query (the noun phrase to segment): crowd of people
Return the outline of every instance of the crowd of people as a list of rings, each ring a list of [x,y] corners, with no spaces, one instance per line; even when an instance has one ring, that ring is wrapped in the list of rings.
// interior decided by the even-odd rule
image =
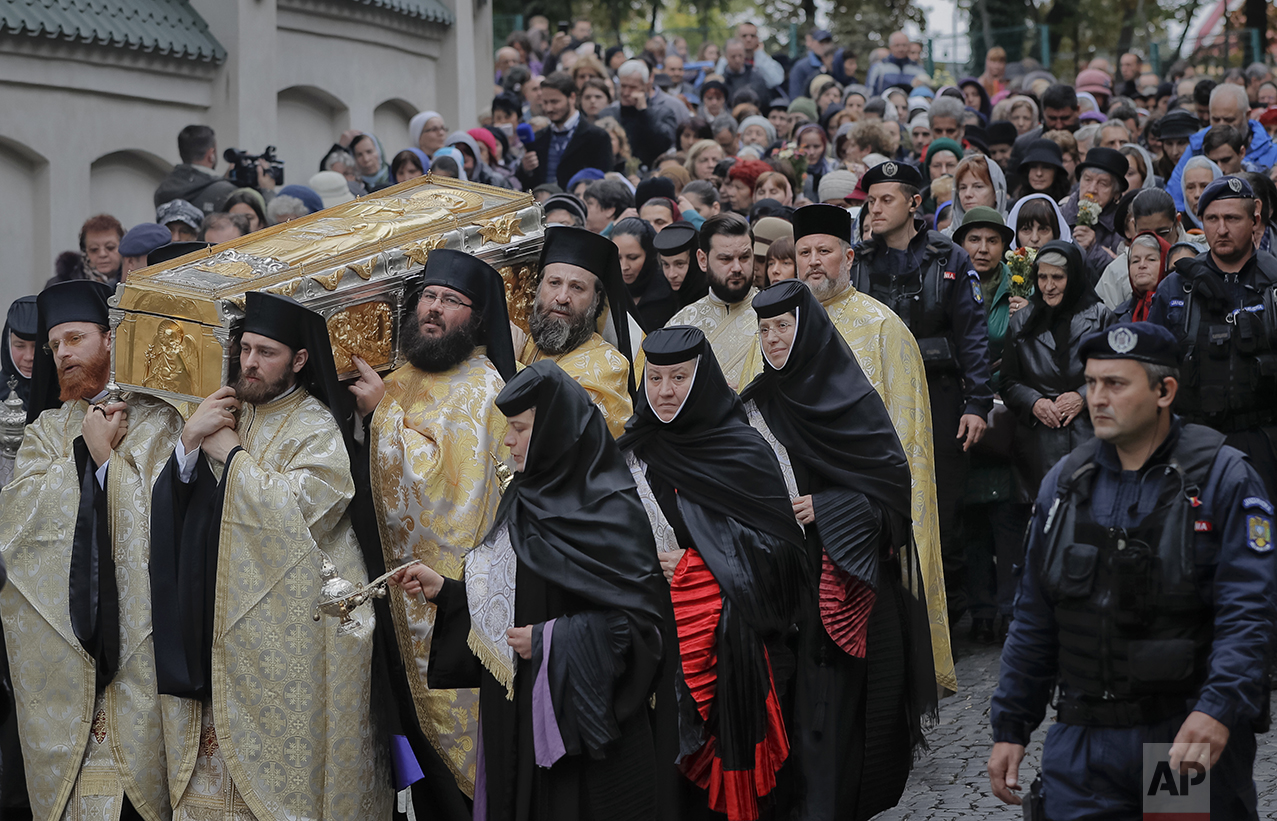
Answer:
[[[600,45],[587,19],[559,28],[536,16],[497,51],[494,102],[472,129],[454,131],[437,111],[411,118],[408,147],[388,156],[371,132],[344,132],[305,184],[282,185],[267,159],[244,188],[219,172],[216,134],[196,124],[178,134],[181,162],[155,192],[156,220],[127,229],[109,215],[92,216],[42,292],[10,307],[0,362],[30,421],[0,507],[0,550],[9,574],[0,600],[13,709],[1,733],[0,805],[41,818],[387,818],[395,791],[409,789],[419,819],[865,819],[897,804],[939,699],[960,689],[949,643],[961,620],[973,641],[1005,645],[992,712],[991,792],[1054,819],[1139,816],[1142,743],[1165,743],[1173,766],[1212,768],[1217,817],[1256,818],[1255,732],[1267,729],[1277,591],[1271,524],[1277,491],[1277,84],[1263,63],[1209,79],[1180,63],[1159,77],[1133,52],[1062,77],[991,48],[982,74],[939,85],[920,63],[920,45],[898,31],[865,59],[814,27],[800,61],[767,53],[752,22],[692,55],[685,40],[652,35],[638,55]],[[527,326],[512,325],[500,273],[462,251],[431,250],[402,322],[403,367],[339,384],[323,318],[284,296],[249,293],[229,382],[185,419],[158,399],[107,397],[111,344],[106,299],[132,272],[429,174],[532,193],[548,224]],[[340,628],[312,620],[312,604],[336,577],[362,581],[394,569],[393,589]],[[1058,708],[1038,783],[1024,791],[1017,775],[1026,743],[1051,704]]]

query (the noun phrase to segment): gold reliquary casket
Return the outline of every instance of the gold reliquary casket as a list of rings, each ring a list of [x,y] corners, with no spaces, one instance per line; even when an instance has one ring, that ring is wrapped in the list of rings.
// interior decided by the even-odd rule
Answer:
[[[175,404],[197,403],[226,383],[239,370],[231,351],[233,331],[243,316],[244,294],[252,290],[290,296],[326,318],[337,368],[343,379],[358,375],[351,357],[357,355],[381,372],[402,365],[399,330],[407,294],[422,277],[429,251],[443,247],[468,252],[496,267],[505,278],[512,319],[524,326],[536,283],[536,264],[544,238],[543,211],[529,194],[428,175],[308,216],[132,273],[112,298],[111,322],[115,335],[112,363],[113,383],[121,390],[153,395]]]

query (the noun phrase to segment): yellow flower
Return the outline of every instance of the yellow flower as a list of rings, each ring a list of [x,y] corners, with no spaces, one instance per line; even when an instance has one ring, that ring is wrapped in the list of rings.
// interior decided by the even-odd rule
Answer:
[[[1020,285],[1018,284],[1023,284],[1025,280],[1023,276],[1017,274],[1012,276],[1011,281],[1015,284]]]

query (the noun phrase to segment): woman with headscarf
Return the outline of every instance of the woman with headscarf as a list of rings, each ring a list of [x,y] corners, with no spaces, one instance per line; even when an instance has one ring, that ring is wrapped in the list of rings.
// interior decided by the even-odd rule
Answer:
[[[424,152],[415,148],[408,148],[400,151],[393,159],[390,165],[390,184],[395,184],[423,176],[431,167],[430,160]]]
[[[798,150],[806,159],[806,176],[803,182],[803,196],[812,201],[817,201],[820,181],[826,173],[836,168],[837,164],[828,154],[828,137],[824,128],[817,124],[808,124],[800,127],[794,135]]]
[[[1116,310],[1117,322],[1147,321],[1153,298],[1158,287],[1169,271],[1169,256],[1172,245],[1153,231],[1144,231],[1134,237],[1127,252],[1127,264],[1132,293],[1132,297]]]
[[[408,130],[410,144],[416,146],[430,156],[444,146],[448,130],[442,115],[432,110],[418,113],[411,118]]]
[[[1128,190],[1139,189],[1158,188],[1162,187],[1160,178],[1156,175],[1154,161],[1150,153],[1142,146],[1132,143],[1120,145],[1119,151],[1128,159],[1130,166],[1127,176]]]
[[[476,140],[468,132],[458,131],[448,135],[445,144],[460,151],[464,158],[465,170],[468,179],[478,183],[509,189],[513,187],[508,179],[494,171],[483,162],[481,153]]]
[[[990,119],[992,112],[989,94],[977,77],[966,77],[959,81],[958,87],[962,93],[964,103],[966,107],[975,111],[984,117],[986,122]]]
[[[729,821],[751,821],[760,817],[760,804],[787,811],[785,789],[777,790],[777,776],[790,751],[780,704],[789,684],[784,672],[793,668],[783,640],[798,614],[808,577],[803,531],[795,519],[788,491],[774,452],[748,421],[739,397],[728,385],[704,333],[687,325],[656,330],[642,343],[647,362],[634,413],[617,445],[625,452],[654,531],[659,559],[670,585],[676,628],[669,630],[667,677],[677,689],[680,717],[678,760],[687,818],[705,814],[705,809],[726,815]],[[681,664],[673,664],[677,646]]]
[[[708,277],[699,264],[697,253],[699,246],[699,230],[689,222],[679,221],[657,233],[654,243],[660,261],[662,272],[674,293],[679,310],[708,295]]]
[[[1036,251],[1047,242],[1054,240],[1071,241],[1072,233],[1057,202],[1046,194],[1030,194],[1016,202],[1007,220],[1007,225],[1016,231],[1009,248],[1029,247]]]
[[[434,153],[432,160],[432,170],[437,175],[451,177],[464,181],[469,181],[466,173],[464,155],[456,148],[449,146],[445,146]]]
[[[773,125],[766,118],[759,115],[745,117],[741,122],[739,129],[740,142],[742,146],[749,145],[756,145],[765,152],[770,145],[776,141],[776,131]]]
[[[663,326],[679,309],[678,300],[663,273],[654,243],[656,232],[646,220],[631,217],[618,221],[613,228],[609,238],[616,244],[621,263],[622,278],[636,307],[636,315],[644,332],[651,332]]]
[[[375,136],[369,133],[361,133],[352,139],[349,150],[355,159],[356,170],[368,193],[387,187],[390,183],[390,169],[385,159],[381,144]]]
[[[992,208],[1004,215],[1007,209],[1007,188],[1006,179],[999,165],[980,153],[961,159],[954,173],[954,188],[953,211],[950,224],[943,233],[950,238],[961,224],[966,213],[973,208],[982,206]]]
[[[1071,242],[1056,240],[1045,244],[1038,252],[1033,268],[1035,287],[1028,306],[1012,315],[1003,361],[1001,393],[1005,403],[1018,417],[1017,449],[1026,462],[1023,473],[1027,492],[1035,499],[1043,476],[1057,461],[1094,435],[1085,401],[1086,387],[1084,366],[1077,354],[1083,338],[1115,323],[1114,315],[1101,303],[1091,287],[1081,249]]]
[[[490,534],[465,558],[464,579],[446,579],[424,565],[414,565],[394,577],[410,597],[421,591],[437,607],[427,675],[431,688],[480,687],[480,720],[474,818],[489,821],[585,821],[656,821],[659,786],[672,761],[658,761],[654,752],[652,699],[664,672],[663,628],[673,619],[668,590],[662,578],[650,524],[624,458],[584,389],[554,363],[543,359],[517,373],[495,400],[511,425],[505,440],[514,465],[513,480],[503,493]],[[667,698],[657,698],[655,711],[673,709]]]
[[[1189,159],[1181,176],[1180,183],[1185,208],[1180,214],[1182,224],[1189,233],[1203,233],[1203,228],[1197,214],[1197,204],[1202,193],[1209,184],[1224,175],[1218,165],[1203,155],[1198,155]]]
[[[14,301],[9,308],[3,331],[3,339],[0,343],[0,400],[6,399],[13,392],[20,398],[25,410],[28,399],[37,344],[37,317],[36,296],[25,296]],[[14,383],[11,390],[10,383]]]
[[[752,300],[759,322],[764,369],[741,393],[750,421],[776,451],[798,521],[805,525],[808,559],[817,595],[805,603],[799,622],[794,714],[790,734],[799,784],[805,784],[803,818],[866,819],[896,804],[904,789],[914,748],[922,742],[921,717],[936,711],[937,699],[925,594],[911,527],[911,475],[908,461],[885,405],[821,305],[802,281],[788,280],[764,290]]]

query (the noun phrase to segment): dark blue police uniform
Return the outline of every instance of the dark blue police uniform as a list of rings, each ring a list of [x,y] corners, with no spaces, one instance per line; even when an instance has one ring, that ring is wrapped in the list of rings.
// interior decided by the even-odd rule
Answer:
[[[926,373],[932,415],[939,528],[949,609],[955,618],[966,609],[965,558],[956,531],[958,509],[969,470],[968,456],[956,438],[961,416],[969,413],[986,419],[993,406],[987,321],[979,276],[963,248],[939,232],[928,230],[924,220],[915,219],[916,234],[906,249],[891,249],[877,239],[858,245],[850,282],[860,291],[885,304],[904,321],[918,342]],[[864,188],[891,181],[921,189],[923,181],[916,168],[888,161],[865,172]]]
[[[1190,712],[1201,711],[1229,727],[1229,740],[1210,777],[1212,818],[1257,819],[1253,772],[1256,730],[1267,719],[1267,672],[1274,635],[1273,614],[1277,598],[1277,560],[1272,541],[1272,509],[1262,481],[1241,452],[1224,444],[1220,433],[1173,417],[1169,435],[1139,471],[1123,471],[1114,446],[1096,439],[1056,465],[1043,482],[1029,530],[1025,563],[990,715],[994,741],[1026,745],[1058,688],[1057,723],[1049,730],[1042,757],[1042,791],[1045,816],[1051,819],[1139,819],[1143,800],[1143,743],[1171,743]],[[1096,334],[1083,345],[1083,359],[1101,347],[1104,358],[1174,357],[1175,340],[1164,328],[1132,322]]]

